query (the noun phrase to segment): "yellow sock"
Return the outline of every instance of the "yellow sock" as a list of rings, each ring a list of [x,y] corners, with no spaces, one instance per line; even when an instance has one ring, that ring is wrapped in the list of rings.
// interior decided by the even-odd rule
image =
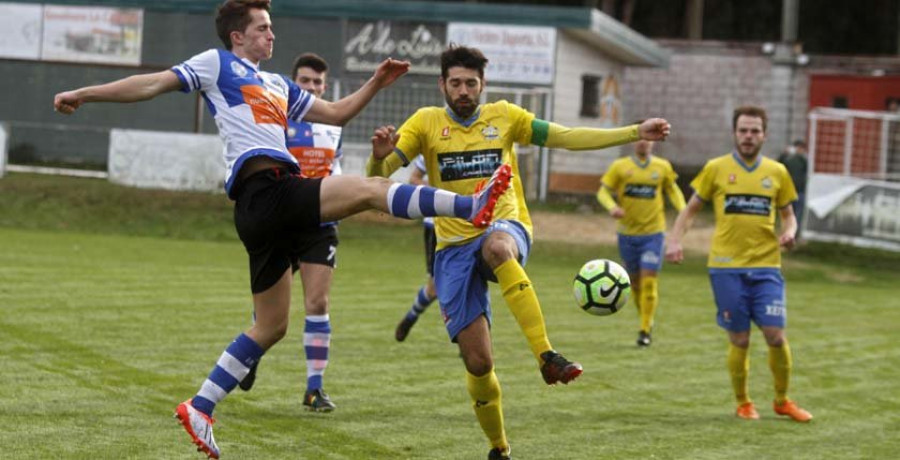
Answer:
[[[748,393],[748,384],[749,366],[748,349],[737,347],[729,343],[728,362],[728,366],[736,399],[739,405],[751,402]]]
[[[782,404],[788,399],[787,395],[792,369],[792,354],[786,338],[781,347],[769,347],[769,366],[773,375],[775,390],[775,403]]]
[[[548,338],[540,305],[538,299],[531,282],[521,265],[514,259],[510,259],[497,267],[494,271],[506,302],[514,316],[527,340],[536,359],[540,362],[540,354],[552,349]]]
[[[649,333],[652,329],[655,312],[658,305],[658,278],[655,276],[642,276],[640,282],[640,296],[641,330]]]
[[[499,382],[493,369],[487,374],[477,377],[467,372],[467,389],[473,401],[474,411],[483,431],[490,441],[492,448],[508,449],[508,442],[505,434],[501,400],[501,390]]]

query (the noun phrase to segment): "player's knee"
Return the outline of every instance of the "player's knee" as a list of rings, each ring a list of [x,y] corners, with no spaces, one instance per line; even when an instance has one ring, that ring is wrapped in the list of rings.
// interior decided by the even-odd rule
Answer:
[[[731,344],[739,348],[748,348],[750,342],[749,335],[743,337],[731,337],[730,340]]]
[[[482,254],[486,262],[493,268],[494,268],[511,259],[515,259],[517,254],[515,244],[505,239],[488,237],[482,245]]]
[[[329,301],[327,295],[322,295],[305,299],[305,311],[307,315],[323,315],[328,313],[328,307]]]
[[[487,353],[469,352],[471,353],[464,354],[463,359],[467,372],[472,375],[478,377],[485,375],[493,369],[493,364],[492,357]]]
[[[782,331],[779,330],[764,334],[766,341],[768,346],[773,347],[780,347],[784,345],[785,341],[785,337]]]

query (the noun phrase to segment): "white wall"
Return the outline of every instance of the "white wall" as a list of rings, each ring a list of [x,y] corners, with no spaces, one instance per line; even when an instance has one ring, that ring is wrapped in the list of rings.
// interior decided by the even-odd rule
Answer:
[[[6,166],[8,162],[7,158],[8,150],[9,129],[7,124],[0,123],[0,177],[5,176]]]
[[[110,133],[108,168],[110,182],[142,188],[151,188],[175,190],[215,191],[224,192],[225,165],[223,155],[223,144],[217,135],[112,129]]]
[[[584,126],[606,128],[624,125],[631,121],[621,92],[624,75],[624,66],[616,60],[607,57],[593,47],[562,31],[558,36],[554,93],[553,121],[562,125],[572,127]],[[619,96],[620,107],[618,120],[594,118],[584,118],[580,116],[582,95],[582,75],[595,75],[606,79],[613,75],[619,84]],[[580,152],[569,152],[565,150],[553,150],[551,169],[552,173],[602,174],[608,165],[621,154],[621,146],[598,151]]]

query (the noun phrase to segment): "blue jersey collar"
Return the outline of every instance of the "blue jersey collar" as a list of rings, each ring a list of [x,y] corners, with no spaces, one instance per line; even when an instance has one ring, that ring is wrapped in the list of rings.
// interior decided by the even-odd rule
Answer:
[[[464,120],[459,117],[449,106],[445,106],[445,109],[448,115],[455,121],[461,125],[465,127],[469,127],[479,118],[480,114],[480,104],[469,118]]]
[[[648,155],[646,160],[642,161],[637,155],[633,154],[631,156],[632,161],[639,167],[643,169],[646,169],[649,165],[651,163],[652,155]]]
[[[753,164],[749,165],[745,163],[741,156],[733,149],[732,154],[733,159],[743,168],[748,172],[752,172],[760,166],[762,154],[757,154],[757,157]]]

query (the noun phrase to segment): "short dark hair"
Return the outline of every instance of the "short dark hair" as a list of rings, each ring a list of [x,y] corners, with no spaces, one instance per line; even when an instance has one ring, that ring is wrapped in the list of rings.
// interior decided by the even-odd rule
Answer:
[[[304,67],[308,67],[319,73],[324,73],[328,71],[328,63],[321,57],[314,53],[305,53],[298,56],[295,60],[293,65],[291,74],[293,79],[296,79],[299,68]]]
[[[741,115],[746,116],[759,118],[762,120],[763,132],[766,132],[767,126],[767,116],[764,108],[757,106],[751,106],[742,106],[735,109],[733,113],[733,131],[736,131],[737,120]]]
[[[792,143],[793,146],[795,147],[799,147],[806,148],[807,146],[806,142],[802,139],[795,139]]]
[[[235,31],[242,32],[246,30],[252,19],[249,13],[250,9],[262,9],[270,12],[271,0],[226,0],[217,8],[216,23],[216,30],[219,37],[227,50],[231,50],[233,46],[231,42],[230,34]]]
[[[448,70],[453,67],[463,67],[469,69],[477,70],[480,78],[484,78],[484,70],[488,60],[481,51],[476,48],[451,44],[441,55],[441,77],[445,79],[448,77]]]

